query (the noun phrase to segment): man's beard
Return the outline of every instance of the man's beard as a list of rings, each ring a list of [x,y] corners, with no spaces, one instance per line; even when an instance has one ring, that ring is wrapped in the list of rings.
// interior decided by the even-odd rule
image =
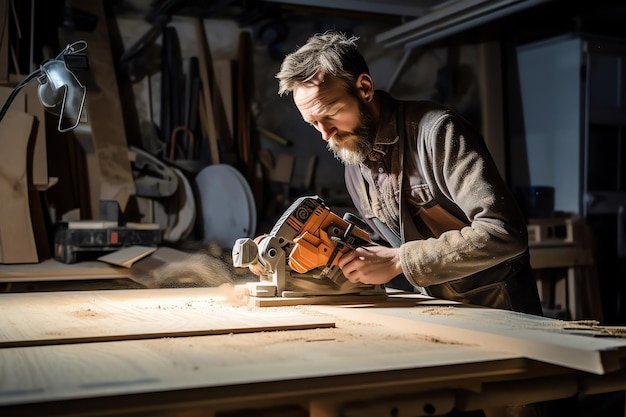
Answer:
[[[347,165],[359,165],[365,161],[372,151],[375,138],[375,131],[373,122],[362,107],[359,126],[351,133],[334,135],[327,143],[327,148],[334,153],[335,158]]]

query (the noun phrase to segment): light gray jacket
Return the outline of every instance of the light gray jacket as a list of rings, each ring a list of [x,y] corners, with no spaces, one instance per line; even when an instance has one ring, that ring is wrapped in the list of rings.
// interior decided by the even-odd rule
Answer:
[[[498,170],[481,136],[459,115],[447,108],[429,101],[400,102],[383,91],[377,91],[381,100],[381,113],[373,157],[360,166],[346,166],[346,184],[355,206],[361,216],[375,232],[373,238],[384,238],[391,246],[400,247],[403,273],[410,283],[427,289],[434,296],[478,304],[537,313],[538,297],[534,280],[530,273],[526,221],[513,196]],[[533,286],[524,291],[523,301],[512,301],[511,286]],[[482,292],[494,283],[500,283],[500,289],[487,298],[470,295],[477,291]]]

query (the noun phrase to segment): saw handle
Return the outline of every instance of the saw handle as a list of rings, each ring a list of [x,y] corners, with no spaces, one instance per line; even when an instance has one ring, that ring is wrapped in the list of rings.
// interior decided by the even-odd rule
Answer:
[[[348,223],[352,225],[356,225],[357,226],[364,231],[369,234],[373,234],[373,231],[365,221],[361,218],[354,214],[350,212],[345,212],[342,218]]]

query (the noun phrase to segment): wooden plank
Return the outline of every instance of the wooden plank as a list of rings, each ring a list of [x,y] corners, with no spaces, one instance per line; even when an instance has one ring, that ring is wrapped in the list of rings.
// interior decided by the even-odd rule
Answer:
[[[523,314],[511,311],[446,304],[438,306],[439,300],[430,300],[415,308],[342,308],[342,316],[400,328],[406,331],[457,342],[477,345],[486,349],[512,352],[530,359],[596,374],[603,374],[615,371],[621,367],[626,359],[626,339],[595,337],[584,322],[572,322]],[[310,308],[325,312],[332,307],[312,306]]]
[[[38,98],[38,90],[39,84],[31,82],[23,88],[26,99],[27,112],[35,117],[38,122],[32,156],[32,182],[34,186],[43,191],[47,189],[50,185],[49,183],[47,157],[46,129],[45,128],[45,111],[41,103]]]
[[[81,72],[82,81],[87,88],[86,104],[87,116],[93,137],[100,177],[99,188],[91,191],[92,195],[92,217],[98,218],[99,206],[93,202],[101,200],[117,200],[123,212],[130,196],[135,194],[135,187],[128,150],[115,66],[113,59],[107,18],[102,0],[87,0],[80,1],[72,0],[67,2],[67,7],[72,7],[79,11],[97,17],[97,24],[92,32],[66,29],[60,32],[61,42],[71,43],[81,39],[87,42],[90,67],[89,71]],[[96,186],[98,181],[90,181],[91,186]]]
[[[233,142],[234,132],[234,107],[233,87],[234,85],[233,80],[234,64],[232,60],[228,59],[216,59],[213,64],[215,75],[215,84],[221,96],[221,103],[223,103],[224,116],[226,119],[226,124],[228,128],[230,141]],[[216,100],[218,105],[220,104],[220,100]]]
[[[366,295],[348,294],[341,294],[337,295],[314,296],[300,297],[256,297],[252,296],[244,299],[248,305],[259,307],[272,307],[287,306],[310,305],[359,305],[378,302],[383,302],[387,300],[387,294]]]
[[[454,398],[494,395],[489,389],[505,387],[522,397],[520,390],[540,384],[543,398],[559,398],[564,383],[584,394],[591,389],[608,393],[624,386],[624,372],[601,376],[585,374],[528,360],[513,352],[455,341],[456,327],[448,327],[446,337],[433,337],[416,329],[423,320],[419,308],[403,308],[407,317],[386,314],[389,309],[321,307],[302,306],[297,308],[281,307],[284,312],[305,312],[317,317],[326,317],[337,323],[335,327],[287,332],[282,331],[201,336],[31,347],[18,349],[0,349],[0,411],[3,415],[56,416],[69,415],[168,415],[174,412],[189,415],[213,415],[212,411],[263,407],[269,404],[305,404],[311,401],[359,401],[403,395],[431,398],[432,392],[446,392]],[[522,325],[526,315],[512,316],[514,323]],[[211,293],[210,289],[193,289],[195,293]],[[433,304],[440,300],[418,300]],[[407,318],[417,326],[406,326]],[[136,290],[149,297],[150,291]],[[578,335],[577,342],[588,339]],[[264,316],[270,309],[257,313]]]
[[[215,113],[213,107],[213,99],[211,79],[211,58],[210,49],[204,26],[204,20],[201,18],[194,18],[194,25],[198,50],[198,59],[202,88],[202,92],[200,96],[201,121],[203,121],[203,127],[206,131],[208,138],[212,164],[218,164],[221,162],[218,144],[217,129],[215,122]]]
[[[24,346],[53,345],[103,341],[126,340],[268,331],[272,330],[305,329],[335,326],[333,322],[293,311],[264,309],[264,314],[251,307],[228,303],[225,296],[211,296],[211,289],[168,289],[24,293],[0,294],[0,348]]]
[[[0,282],[6,283],[15,282],[59,281],[83,280],[96,279],[108,279],[129,278],[129,272],[127,268],[117,267],[98,261],[87,261],[74,264],[66,264],[53,259],[47,259],[39,263],[24,264],[0,265]]]
[[[0,174],[0,197],[4,201],[0,205],[0,263],[35,263],[39,261],[30,214],[29,190],[27,166],[27,151],[35,117],[26,113],[9,111],[0,124]]]
[[[116,251],[99,257],[98,260],[123,267],[129,268],[136,262],[142,259],[158,249],[155,247],[150,247],[139,245],[133,245],[131,246],[125,247]]]
[[[247,398],[252,406],[270,394],[274,398],[285,395],[330,395],[350,388],[368,386],[376,389],[376,393],[397,392],[400,384],[409,384],[412,389],[421,384],[429,389],[446,381],[459,388],[467,378],[474,388],[476,375],[485,380],[495,380],[527,373],[529,364],[510,352],[500,352],[460,343],[449,343],[362,320],[344,320],[331,315],[313,312],[317,320],[337,322],[337,327],[285,331],[229,334],[195,337],[31,347],[19,349],[0,349],[0,363],[4,364],[0,379],[0,405],[33,403],[57,400],[119,396],[135,398],[142,406],[163,412],[164,391],[174,391],[175,397],[184,390],[195,396],[186,399],[202,401],[203,406],[223,404],[228,398],[241,398],[232,402],[242,407],[241,399]],[[77,405],[84,407],[94,406],[102,416],[103,407],[121,406],[120,401],[90,401]],[[280,307],[281,314],[308,313],[299,307]],[[268,308],[253,314],[271,318],[274,312]],[[155,290],[134,290],[150,299]],[[200,309],[197,314],[209,321],[213,318]],[[68,412],[72,404],[63,402],[64,411]],[[195,289],[194,294],[205,293],[205,289]],[[131,394],[147,393],[143,399]],[[74,410],[76,415],[91,415],[80,411]]]
[[[400,353],[398,340],[379,340],[363,335],[355,338],[343,337],[337,339],[320,340],[314,331],[302,330],[295,339],[294,332],[279,332],[123,342],[37,347],[25,349],[1,349],[0,354],[5,378],[0,379],[0,410],[4,415],[53,416],[175,416],[213,416],[212,410],[253,409],[271,404],[290,404],[307,397],[319,399],[359,389],[368,391],[366,398],[408,391],[429,391],[430,387],[453,386],[477,386],[476,378],[489,381],[498,381],[528,373],[528,364],[517,358],[460,345],[443,346],[431,341],[403,339]],[[196,413],[184,413],[185,407],[196,406]],[[430,361],[439,363],[438,371],[427,365]],[[253,412],[236,415],[260,415]],[[397,370],[389,376],[384,371]]]

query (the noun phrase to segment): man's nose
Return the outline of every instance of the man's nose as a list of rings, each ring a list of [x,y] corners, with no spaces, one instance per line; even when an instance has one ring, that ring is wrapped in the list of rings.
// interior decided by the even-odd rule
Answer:
[[[318,126],[320,132],[323,140],[327,142],[333,135],[335,132],[334,133],[334,128],[325,124],[320,123]]]

